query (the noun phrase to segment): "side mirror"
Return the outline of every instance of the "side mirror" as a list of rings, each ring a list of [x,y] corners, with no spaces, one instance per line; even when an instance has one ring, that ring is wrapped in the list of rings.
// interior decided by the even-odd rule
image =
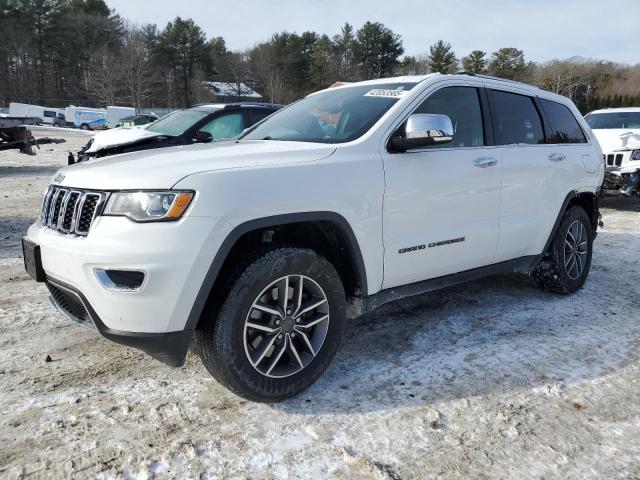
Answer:
[[[447,115],[435,114],[413,114],[407,120],[404,127],[404,134],[395,136],[391,138],[390,143],[393,151],[401,152],[411,149],[419,148],[436,144],[446,143],[452,141],[454,136],[453,126],[451,120]]]
[[[209,143],[213,141],[213,137],[211,133],[204,131],[200,130],[202,131],[197,131],[194,136],[195,141],[198,143]]]

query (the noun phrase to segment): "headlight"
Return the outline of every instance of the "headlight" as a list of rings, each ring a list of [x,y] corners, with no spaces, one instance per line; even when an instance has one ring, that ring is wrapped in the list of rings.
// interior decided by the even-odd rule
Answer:
[[[634,150],[631,155],[630,159],[635,161],[640,160],[640,150]]]
[[[125,216],[137,222],[168,221],[174,221],[179,219],[187,209],[193,197],[193,192],[165,191],[156,191],[152,192],[148,191],[139,191],[135,192],[116,192],[111,194],[104,210],[103,215],[110,216]]]

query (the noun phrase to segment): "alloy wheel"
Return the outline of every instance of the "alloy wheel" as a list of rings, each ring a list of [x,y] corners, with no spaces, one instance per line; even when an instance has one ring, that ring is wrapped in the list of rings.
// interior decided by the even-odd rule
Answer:
[[[326,295],[320,286],[312,279],[303,275],[288,275],[274,281],[259,294],[253,302],[245,320],[243,335],[245,353],[253,368],[263,375],[272,378],[284,378],[300,372],[314,359],[322,347],[329,328],[329,305]]]
[[[578,279],[584,270],[587,258],[588,250],[588,238],[585,225],[579,220],[575,220],[570,225],[565,238],[564,251],[564,265],[568,276],[574,280]]]

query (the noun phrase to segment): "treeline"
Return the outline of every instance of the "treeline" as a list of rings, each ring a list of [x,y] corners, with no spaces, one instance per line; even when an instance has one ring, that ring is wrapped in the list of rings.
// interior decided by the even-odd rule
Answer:
[[[266,101],[288,103],[312,91],[327,87],[336,81],[353,81],[404,74],[451,73],[461,70],[498,76],[534,84],[572,98],[583,112],[602,107],[640,105],[640,65],[630,66],[603,60],[576,58],[538,63],[527,61],[523,51],[515,48],[502,48],[494,52],[475,51],[459,58],[449,43],[438,41],[419,56],[405,56],[401,36],[379,22],[367,22],[358,29],[347,23],[338,34],[331,36],[310,31],[299,33],[281,32],[245,51],[231,52],[221,37],[209,38],[193,20],[178,17],[163,27],[130,24],[101,0],[0,0],[0,106],[15,101],[53,106],[80,104],[100,106],[122,104],[144,107],[178,107],[215,99],[206,81],[226,81],[241,97],[243,84],[261,93]]]

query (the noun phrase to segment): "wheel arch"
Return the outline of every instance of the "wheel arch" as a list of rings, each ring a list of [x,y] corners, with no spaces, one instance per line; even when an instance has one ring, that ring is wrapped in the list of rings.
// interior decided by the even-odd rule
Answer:
[[[357,239],[348,221],[340,214],[328,211],[319,211],[277,215],[250,220],[235,227],[224,240],[213,259],[191,309],[184,329],[196,329],[208,305],[215,308],[216,304],[215,292],[218,287],[224,288],[227,279],[225,274],[242,258],[253,253],[251,247],[271,243],[270,237],[266,243],[265,236],[273,236],[275,232],[286,232],[280,237],[291,245],[312,248],[325,257],[333,264],[345,285],[347,296],[363,297],[367,295],[367,281],[365,264]],[[337,245],[338,250],[332,250]]]
[[[599,210],[599,194],[589,191],[583,191],[573,190],[567,194],[556,219],[544,248],[542,254],[546,255],[550,248],[552,242],[567,210],[573,206],[579,206],[584,209],[589,217],[594,235],[596,234],[600,215]]]

